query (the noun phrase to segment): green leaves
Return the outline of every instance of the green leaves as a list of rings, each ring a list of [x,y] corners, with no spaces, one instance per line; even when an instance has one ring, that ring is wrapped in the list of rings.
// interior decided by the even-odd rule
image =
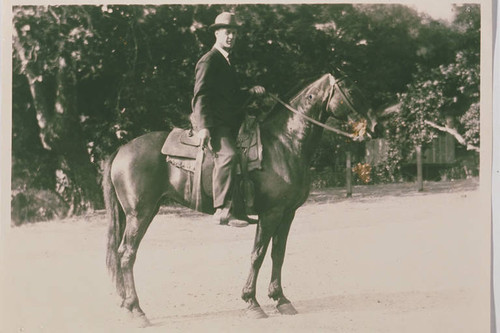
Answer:
[[[478,102],[479,66],[479,6],[470,5],[457,7],[457,20],[451,26],[422,19],[413,9],[400,5],[302,4],[284,5],[233,5],[177,5],[13,6],[14,46],[13,115],[14,174],[26,174],[40,186],[51,187],[55,182],[55,171],[59,165],[46,162],[57,157],[42,148],[40,136],[50,128],[63,141],[77,133],[83,160],[91,158],[95,171],[106,156],[123,143],[146,132],[189,126],[195,63],[214,43],[213,34],[208,28],[218,13],[225,10],[234,11],[242,24],[233,55],[234,62],[244,86],[263,85],[270,91],[284,97],[307,80],[328,72],[333,73],[343,72],[358,86],[375,110],[398,100],[398,93],[404,101],[404,112],[393,121],[398,127],[393,131],[396,141],[414,137],[426,142],[434,133],[420,125],[424,119],[442,121],[447,114],[458,118],[467,138],[478,140],[478,106],[470,106]],[[325,144],[332,149],[319,149],[325,154],[344,151],[346,145],[335,138],[329,138]],[[27,150],[43,167],[35,167],[26,156]],[[330,157],[318,156],[318,164],[334,163]],[[65,79],[60,77],[61,59],[66,63]],[[67,101],[64,109],[57,107],[57,100]],[[73,118],[63,120],[69,107]],[[360,149],[355,159],[363,155]],[[67,123],[75,128],[68,131]],[[30,93],[33,87],[38,94]]]
[[[442,65],[429,71],[424,71],[421,67],[414,77],[414,81],[408,85],[408,90],[400,95],[401,111],[398,120],[407,135],[405,139],[416,145],[430,142],[437,136],[437,132],[425,124],[425,120],[443,124],[447,122],[447,117],[456,118],[460,121],[458,125],[459,129],[467,128],[469,138],[479,137],[479,112],[478,108],[479,94],[479,63],[473,64],[463,51],[459,51],[456,55],[455,62],[447,65]]]

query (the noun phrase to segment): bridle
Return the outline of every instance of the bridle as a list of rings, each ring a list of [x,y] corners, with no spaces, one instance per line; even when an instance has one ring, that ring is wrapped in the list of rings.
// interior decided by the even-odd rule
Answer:
[[[342,77],[342,78],[335,80],[335,86],[339,89],[337,89],[341,95],[343,101],[351,111],[357,114],[359,114],[355,108],[351,100],[346,94],[342,88],[343,87],[338,84],[346,79],[346,77]]]
[[[273,94],[269,94],[270,97],[282,105],[287,109],[292,112],[302,117],[308,121],[327,130],[335,133],[341,135],[345,136],[353,140],[363,140],[360,137],[355,135],[324,124],[308,116],[303,114],[289,105],[283,101],[277,96]],[[327,101],[326,106],[328,107],[334,95],[335,86],[341,95],[343,100],[347,105],[353,112],[357,113],[354,107],[341,88],[338,83],[342,80],[333,79],[334,83],[332,84]]]

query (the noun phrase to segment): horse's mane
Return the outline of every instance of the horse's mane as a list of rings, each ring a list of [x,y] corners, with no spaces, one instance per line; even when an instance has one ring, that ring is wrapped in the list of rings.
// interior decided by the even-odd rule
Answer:
[[[321,76],[315,75],[317,76],[314,76],[299,80],[298,81],[295,85],[290,88],[288,92],[283,96],[284,100],[289,101],[293,98],[297,96],[299,93],[301,91],[306,87],[316,81]]]
[[[369,106],[365,97],[362,92],[353,81],[349,79],[347,75],[336,68],[334,71],[334,77],[337,83],[338,89],[346,101],[346,104],[350,104],[354,110],[360,114],[365,116],[368,114]],[[281,98],[288,103],[294,98],[305,88],[317,80],[320,76],[317,75],[300,80]],[[276,102],[266,113],[266,114],[262,121],[263,123],[272,118],[276,114],[285,108],[284,106]]]

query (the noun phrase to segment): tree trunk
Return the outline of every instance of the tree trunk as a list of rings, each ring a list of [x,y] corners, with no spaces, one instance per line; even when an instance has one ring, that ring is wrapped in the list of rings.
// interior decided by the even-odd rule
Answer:
[[[416,149],[416,153],[417,173],[417,187],[419,192],[423,191],[423,170],[422,165],[423,167],[422,160],[422,146],[417,144]]]
[[[58,175],[47,175],[47,177],[56,177],[59,181],[55,190],[61,194],[70,208],[67,215],[74,215],[93,208],[94,203],[101,201],[99,187],[97,183],[97,169],[90,161],[77,110],[76,85],[76,77],[73,69],[63,55],[63,45],[60,46],[60,55],[58,61],[59,66],[55,77],[56,81],[54,105],[49,105],[46,92],[43,88],[44,78],[28,66],[30,61],[25,50],[17,37],[16,29],[14,31],[13,46],[22,64],[21,72],[26,76],[30,89],[36,114],[40,139],[44,148],[53,152],[58,158]]]
[[[42,90],[42,85],[45,78],[41,75],[36,75],[28,66],[31,59],[26,56],[27,52],[19,40],[16,29],[13,29],[13,47],[21,63],[21,72],[26,76],[32,97],[38,125],[40,129],[40,134],[39,134],[42,145],[46,150],[51,150],[50,146],[47,142],[45,135],[48,122],[47,116],[50,118],[50,113],[47,101]]]
[[[352,197],[352,178],[351,153],[348,149],[348,151],[346,151],[346,197]]]
[[[89,157],[80,122],[77,107],[76,77],[74,71],[62,55],[59,59],[59,68],[56,78],[56,95],[54,108],[55,110],[51,127],[51,134],[53,137],[53,149],[60,155],[59,168],[67,178],[67,186],[62,189],[62,193],[69,204],[70,208],[68,215],[74,215],[93,208],[95,202],[99,200],[99,188],[97,184],[97,171],[95,166],[91,162]]]

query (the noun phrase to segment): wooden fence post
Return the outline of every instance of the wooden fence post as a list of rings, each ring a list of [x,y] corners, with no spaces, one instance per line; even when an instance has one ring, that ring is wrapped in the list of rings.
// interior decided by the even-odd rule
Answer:
[[[417,144],[416,149],[416,153],[417,173],[417,187],[419,192],[423,192],[423,179],[422,160],[422,146]]]
[[[352,197],[352,176],[351,157],[351,153],[348,149],[346,152],[346,197]]]

